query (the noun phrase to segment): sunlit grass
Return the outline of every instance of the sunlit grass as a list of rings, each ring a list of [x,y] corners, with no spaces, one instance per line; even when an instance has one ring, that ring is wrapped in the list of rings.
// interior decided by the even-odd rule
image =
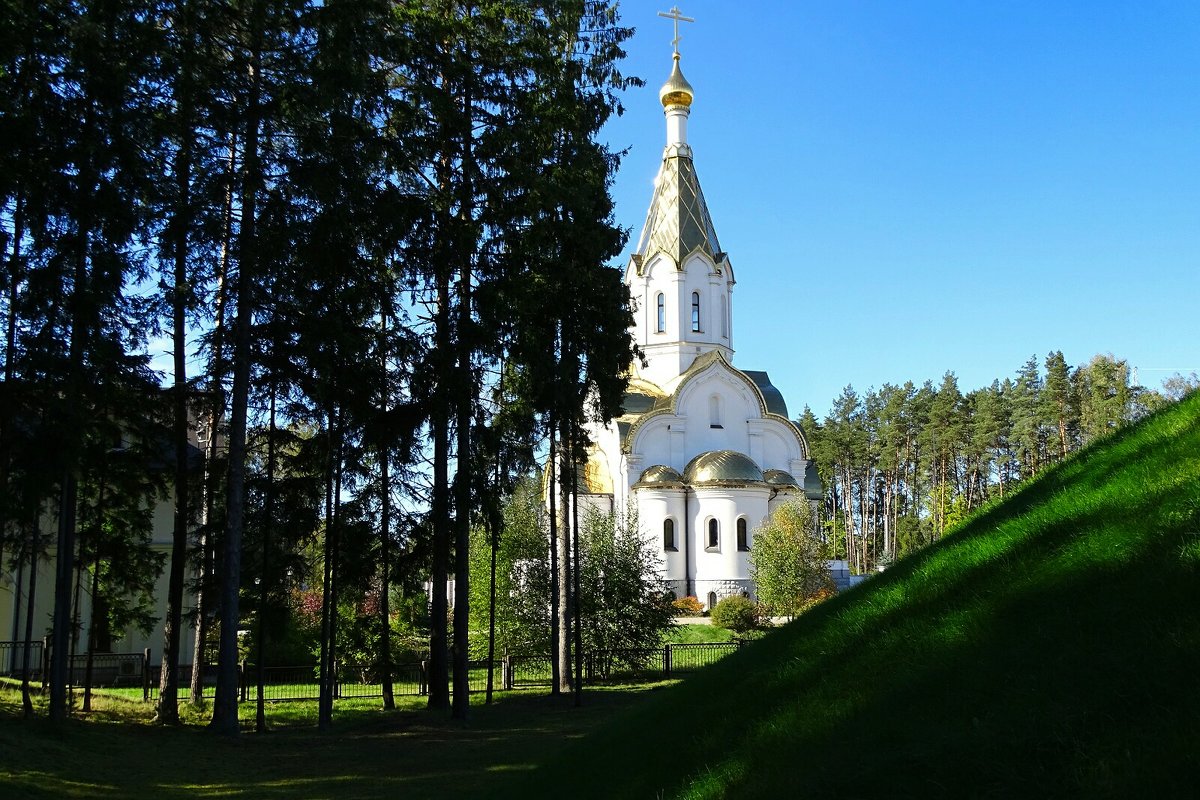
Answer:
[[[1200,773],[1200,522],[1200,396],[1079,454],[975,515],[937,545],[815,609],[796,622],[630,712],[625,719],[595,733],[530,777],[512,796],[540,796],[537,788],[570,779],[578,797],[999,796],[1189,796]],[[678,746],[667,759],[658,746],[665,723]],[[613,762],[624,766],[616,775],[604,767]]]

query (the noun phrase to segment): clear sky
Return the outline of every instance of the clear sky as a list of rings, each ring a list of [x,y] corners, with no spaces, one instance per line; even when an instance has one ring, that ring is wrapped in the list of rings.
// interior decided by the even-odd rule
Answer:
[[[697,20],[680,24],[681,68],[696,92],[687,135],[718,236],[735,269],[734,342],[738,367],[768,370],[796,417],[806,403],[821,417],[847,383],[859,390],[956,373],[964,392],[1013,373],[1031,356],[1061,349],[1072,366],[1109,352],[1138,367],[1141,384],[1157,388],[1169,370],[1200,371],[1200,1],[1077,2],[785,1],[680,0],[680,12]],[[655,15],[672,4],[653,0],[624,0],[622,21],[636,29],[623,70],[647,82],[624,96],[625,113],[604,130],[610,146],[628,149],[613,189],[619,223],[631,229],[630,249],[640,231],[664,144],[665,124],[656,93],[670,72],[672,23]]]

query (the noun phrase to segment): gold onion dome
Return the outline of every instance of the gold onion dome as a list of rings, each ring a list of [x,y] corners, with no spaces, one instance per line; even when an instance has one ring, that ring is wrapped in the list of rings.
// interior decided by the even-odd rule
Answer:
[[[682,484],[683,479],[679,472],[666,465],[653,465],[642,472],[637,484],[638,487],[657,486],[673,486]]]
[[[693,485],[713,484],[720,485],[733,485],[760,484],[764,482],[763,473],[749,457],[731,450],[723,450],[702,453],[691,460],[685,468],[683,478],[686,483]]]
[[[660,90],[659,94],[660,100],[664,107],[679,106],[688,107],[692,104],[694,95],[692,87],[684,77],[679,67],[680,57],[676,52],[673,57],[673,68],[669,77]]]

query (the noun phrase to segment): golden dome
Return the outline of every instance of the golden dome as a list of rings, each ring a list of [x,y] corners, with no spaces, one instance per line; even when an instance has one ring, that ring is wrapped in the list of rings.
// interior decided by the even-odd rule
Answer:
[[[673,57],[673,68],[669,77],[660,90],[659,94],[661,103],[666,107],[677,106],[690,107],[693,101],[694,93],[691,86],[682,74],[679,64],[679,54],[675,53]]]
[[[767,483],[772,486],[778,488],[788,487],[793,488],[799,488],[799,485],[794,477],[786,471],[778,469],[769,469],[764,472],[764,478]]]
[[[669,488],[682,485],[683,479],[679,472],[666,465],[653,465],[642,472],[636,485],[637,487],[662,486]]]
[[[733,485],[760,484],[764,482],[763,473],[749,457],[731,450],[723,450],[703,453],[693,458],[685,468],[683,476],[685,482],[692,485],[714,484],[721,485]]]

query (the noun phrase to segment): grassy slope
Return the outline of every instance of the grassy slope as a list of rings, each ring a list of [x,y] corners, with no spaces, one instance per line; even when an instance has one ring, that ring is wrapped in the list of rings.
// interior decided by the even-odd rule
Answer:
[[[524,797],[558,795],[557,787],[571,786],[571,797],[845,797],[1190,796],[1200,782],[1200,395],[1077,456],[974,518],[946,540],[679,685],[643,702],[550,761],[512,792]]]

